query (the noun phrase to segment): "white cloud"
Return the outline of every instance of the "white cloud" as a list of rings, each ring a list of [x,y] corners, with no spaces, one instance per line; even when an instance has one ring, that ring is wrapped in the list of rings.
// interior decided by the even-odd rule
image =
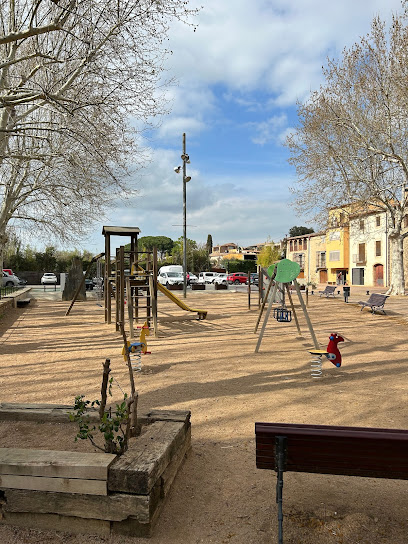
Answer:
[[[190,134],[190,135],[198,133],[205,129],[205,123],[201,120],[190,117],[174,117],[172,116],[162,122],[162,123],[158,130],[158,137],[162,139],[169,140],[173,140],[178,137],[184,132]]]
[[[384,18],[390,18],[391,10],[401,11],[401,0],[345,0],[335,3],[324,0],[309,0],[305,2],[289,2],[281,0],[252,0],[234,0],[233,4],[216,0],[197,0],[196,5],[204,5],[198,17],[199,26],[194,34],[190,28],[177,24],[172,29],[170,44],[174,53],[168,63],[180,80],[201,81],[204,86],[221,84],[234,91],[250,91],[261,88],[275,95],[278,104],[292,104],[296,98],[303,99],[310,89],[316,88],[321,80],[321,67],[327,55],[338,55],[345,46],[350,46],[368,31],[373,16],[379,13]]]
[[[251,138],[253,143],[257,144],[262,145],[270,141],[279,141],[281,129],[286,127],[287,122],[287,118],[286,114],[280,114],[282,115],[272,117],[264,121],[257,123],[249,123],[249,126],[253,128],[257,135]]]

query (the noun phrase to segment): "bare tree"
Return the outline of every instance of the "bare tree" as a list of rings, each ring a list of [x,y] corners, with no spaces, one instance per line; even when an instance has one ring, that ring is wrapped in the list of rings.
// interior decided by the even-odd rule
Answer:
[[[309,101],[298,106],[299,125],[286,141],[291,155],[289,162],[296,167],[298,182],[293,189],[298,209],[305,213],[316,214],[331,207],[344,207],[345,212],[359,213],[368,209],[386,212],[388,216],[391,264],[390,294],[404,294],[403,241],[407,234],[403,232],[403,219],[407,212],[408,154],[408,32],[406,15],[394,16],[389,30],[378,17],[373,20],[370,33],[349,49],[345,49],[339,62],[329,60],[327,68],[323,70],[326,82],[318,91],[312,93]]]
[[[81,233],[105,208],[107,204],[130,194],[132,190],[127,176],[129,165],[136,168],[143,164],[144,154],[137,141],[137,134],[156,117],[166,111],[162,90],[163,62],[167,52],[165,46],[171,21],[187,21],[193,13],[184,0],[53,0],[0,0],[0,249],[7,237],[7,229],[10,224],[33,222],[63,237]]]

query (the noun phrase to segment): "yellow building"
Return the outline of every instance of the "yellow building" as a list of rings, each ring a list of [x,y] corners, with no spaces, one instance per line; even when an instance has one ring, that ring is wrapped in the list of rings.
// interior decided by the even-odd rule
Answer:
[[[349,272],[349,219],[343,209],[333,209],[329,211],[329,227],[326,233],[326,252],[327,274],[327,282],[330,284],[341,284],[350,283]]]

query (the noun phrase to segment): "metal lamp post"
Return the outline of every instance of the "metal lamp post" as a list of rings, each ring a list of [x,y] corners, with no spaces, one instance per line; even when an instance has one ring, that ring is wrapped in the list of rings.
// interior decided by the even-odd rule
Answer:
[[[183,180],[183,295],[186,299],[187,287],[187,247],[186,224],[186,183],[190,181],[191,177],[186,175],[186,164],[190,163],[189,157],[186,151],[186,135],[187,134],[183,133],[183,149],[182,153],[181,158],[183,162],[182,170]],[[173,168],[177,174],[180,172],[180,167]]]

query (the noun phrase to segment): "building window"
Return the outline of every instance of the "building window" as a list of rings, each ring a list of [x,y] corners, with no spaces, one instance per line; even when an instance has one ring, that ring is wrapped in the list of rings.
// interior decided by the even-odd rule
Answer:
[[[307,239],[304,239],[303,242],[303,249],[306,250],[307,248]]]
[[[294,251],[297,251],[298,247],[298,243],[296,239],[294,242]]]
[[[376,216],[376,225],[377,227],[381,226],[381,218],[380,216]]]
[[[317,268],[326,268],[326,252],[317,252],[316,255],[316,262]]]
[[[303,249],[303,244],[302,242],[304,241],[300,240],[299,239],[298,249],[301,250]]]
[[[381,256],[381,241],[376,241],[376,251],[375,255],[377,256]]]
[[[364,231],[364,220],[360,220],[359,225],[360,230],[363,231]]]
[[[363,243],[358,245],[358,262],[360,263],[364,263],[366,259],[365,258],[365,243]]]
[[[340,251],[330,251],[329,255],[329,259],[331,262],[335,262],[340,261]]]

